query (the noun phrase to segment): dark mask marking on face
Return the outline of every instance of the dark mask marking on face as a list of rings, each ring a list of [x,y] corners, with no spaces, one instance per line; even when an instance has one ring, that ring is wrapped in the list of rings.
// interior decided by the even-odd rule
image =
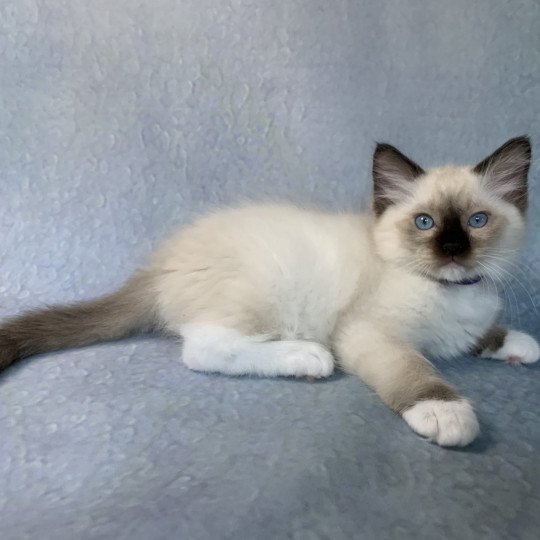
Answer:
[[[470,253],[471,247],[469,236],[462,226],[459,212],[454,208],[450,207],[443,216],[440,232],[436,235],[434,240],[435,244],[435,248],[438,255],[444,258],[468,255]]]

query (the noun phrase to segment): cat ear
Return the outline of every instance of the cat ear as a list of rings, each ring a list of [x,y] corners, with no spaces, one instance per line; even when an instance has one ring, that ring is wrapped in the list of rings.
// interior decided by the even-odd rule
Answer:
[[[521,212],[525,212],[527,208],[527,179],[531,158],[531,145],[528,136],[521,136],[509,140],[473,168],[473,172],[483,177],[490,189],[503,199],[515,205]]]
[[[415,179],[424,174],[424,170],[394,147],[388,144],[382,143],[378,143],[373,156],[373,181],[374,185],[373,198],[373,208],[376,215],[380,215],[385,211],[387,207],[401,200],[410,193],[411,184]]]

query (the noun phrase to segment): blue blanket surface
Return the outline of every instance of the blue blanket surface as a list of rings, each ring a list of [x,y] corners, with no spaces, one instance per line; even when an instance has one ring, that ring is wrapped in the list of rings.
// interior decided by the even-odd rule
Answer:
[[[447,162],[476,163],[511,136],[529,133],[540,155],[540,7],[533,1],[455,0],[451,2],[380,0],[182,0],[13,0],[0,3],[0,317],[9,316],[31,307],[90,298],[115,289],[141,264],[159,240],[203,211],[242,200],[287,200],[348,210],[368,206],[373,141],[388,140],[426,167]],[[445,450],[419,439],[358,380],[338,373],[325,382],[209,376],[188,371],[181,363],[181,346],[170,339],[142,337],[52,354],[22,362],[0,377],[0,536],[1,540],[146,539],[363,539],[537,539],[540,531],[540,367],[517,367],[470,357],[436,364],[448,380],[474,401],[482,427],[482,436],[466,450]],[[520,266],[507,281],[505,320],[540,339],[540,188],[538,159],[531,170],[530,228]]]

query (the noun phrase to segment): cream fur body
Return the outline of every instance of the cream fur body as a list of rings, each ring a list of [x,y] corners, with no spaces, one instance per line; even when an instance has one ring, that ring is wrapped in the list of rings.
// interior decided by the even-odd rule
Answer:
[[[179,233],[158,252],[153,267],[158,278],[155,283],[161,317],[170,331],[178,333],[185,324],[202,323],[238,329],[247,334],[265,335],[272,339],[298,339],[313,340],[332,348],[336,326],[351,310],[359,319],[376,321],[391,333],[430,355],[449,357],[468,351],[491,326],[500,308],[497,293],[483,284],[464,286],[447,286],[393,267],[380,258],[373,247],[373,219],[368,216],[346,214],[338,215],[302,209],[287,205],[260,205],[228,210],[204,218]]]
[[[277,339],[312,339],[328,344],[340,312],[346,308],[360,289],[368,289],[375,281],[377,258],[373,256],[369,236],[370,218],[361,216],[329,214],[303,210],[291,206],[265,205],[228,210],[206,217],[179,233],[158,254],[154,263],[160,277],[157,282],[160,312],[168,327],[174,331],[186,323],[201,322],[233,327],[249,334],[265,334]]]

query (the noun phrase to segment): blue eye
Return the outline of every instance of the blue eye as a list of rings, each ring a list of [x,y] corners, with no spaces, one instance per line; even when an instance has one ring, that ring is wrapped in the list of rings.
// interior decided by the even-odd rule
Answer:
[[[481,212],[479,213],[474,214],[469,218],[468,223],[469,227],[477,228],[481,228],[485,226],[488,221],[488,217],[486,213]]]
[[[427,230],[431,229],[434,225],[435,224],[433,218],[426,214],[421,214],[416,217],[415,220],[416,227],[421,230]]]

